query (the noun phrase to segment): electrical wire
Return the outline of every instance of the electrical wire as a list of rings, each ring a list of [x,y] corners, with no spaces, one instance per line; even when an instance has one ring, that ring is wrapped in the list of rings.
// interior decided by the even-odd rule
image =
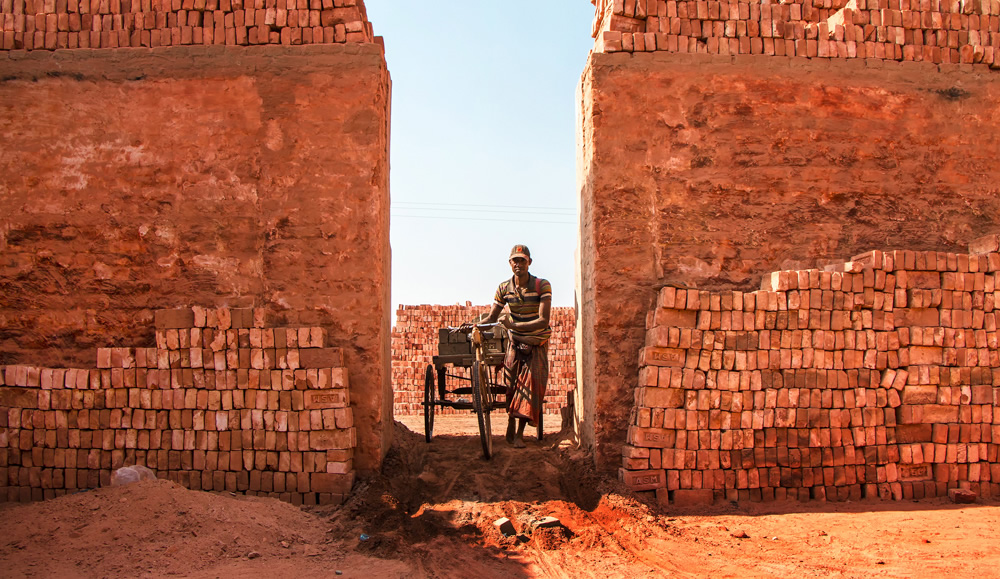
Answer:
[[[400,208],[393,211],[393,215],[397,215],[396,211],[433,211],[433,214],[428,214],[428,216],[441,215],[449,215],[460,216],[466,214],[484,214],[495,215],[500,214],[521,215],[525,215],[525,211],[513,210],[491,210],[487,211],[475,209],[457,209],[453,210],[435,209]],[[539,217],[543,216],[558,217],[575,218],[576,214],[564,213],[550,213],[535,211],[530,211],[530,215]],[[423,214],[414,214],[418,216]]]
[[[445,220],[474,221],[502,222],[507,223],[526,223],[549,224],[572,225],[577,225],[576,221],[554,221],[540,220],[518,219],[513,218],[509,219],[482,218],[474,217],[457,217],[434,215],[411,215],[392,213],[391,218],[405,218],[424,219]]]
[[[401,202],[392,202],[392,207],[398,207],[402,209],[420,209],[425,207],[429,210],[436,208],[444,208],[456,211],[493,210],[507,210],[511,209],[511,205],[492,205],[449,203]],[[576,209],[563,207],[545,207],[519,206],[518,209],[523,210],[527,209],[559,214],[576,215]],[[452,209],[458,207],[468,207],[474,209]]]
[[[530,217],[556,217],[575,218],[577,214],[576,208],[527,206],[513,208],[509,205],[495,205],[460,203],[414,202],[397,201],[391,205],[393,219],[394,218],[499,222],[506,223],[527,223],[569,225],[577,225],[577,220],[524,219],[525,210],[531,211]],[[518,218],[497,217],[498,213],[522,216]],[[475,217],[469,214],[487,214],[491,217]],[[433,214],[409,213],[414,212],[433,211]]]

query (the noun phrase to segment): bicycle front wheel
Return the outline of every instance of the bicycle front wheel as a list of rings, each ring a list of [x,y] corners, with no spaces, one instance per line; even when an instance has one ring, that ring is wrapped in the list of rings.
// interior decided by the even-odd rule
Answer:
[[[486,378],[485,369],[480,361],[474,361],[472,369],[472,383],[473,405],[477,417],[484,458],[488,460],[492,457],[492,437],[490,416],[492,408],[492,398],[486,390],[490,387]]]

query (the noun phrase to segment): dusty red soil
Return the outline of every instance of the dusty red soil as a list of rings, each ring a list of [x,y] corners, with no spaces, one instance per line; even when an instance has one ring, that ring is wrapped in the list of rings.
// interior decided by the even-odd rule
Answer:
[[[346,577],[580,577],[657,576],[770,577],[776,575],[854,577],[918,577],[966,574],[995,575],[1000,561],[995,545],[995,530],[1000,524],[1000,503],[956,506],[941,500],[883,503],[717,505],[710,508],[656,510],[590,470],[587,458],[558,435],[519,451],[496,442],[496,455],[491,462],[480,459],[478,438],[443,434],[430,443],[398,424],[395,443],[381,475],[359,485],[346,506],[302,509],[274,500],[190,491],[163,480],[76,494],[42,503],[0,506],[0,577],[55,577],[181,576],[202,578],[258,575],[328,577],[339,571]],[[530,522],[545,516],[558,517],[564,526],[530,532]],[[519,535],[506,538],[492,525],[500,517],[509,517]]]

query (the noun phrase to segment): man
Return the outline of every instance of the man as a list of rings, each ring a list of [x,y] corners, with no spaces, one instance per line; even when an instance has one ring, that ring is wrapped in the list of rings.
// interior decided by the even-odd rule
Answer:
[[[549,319],[551,311],[551,289],[549,281],[528,274],[532,262],[528,246],[518,244],[511,249],[509,260],[513,276],[499,285],[490,314],[483,323],[493,323],[499,320],[509,330],[511,335],[504,363],[509,417],[506,438],[507,442],[517,448],[524,448],[523,433],[527,422],[536,425],[542,411],[548,376],[547,342],[551,334]],[[505,307],[509,310],[509,316],[500,317]]]

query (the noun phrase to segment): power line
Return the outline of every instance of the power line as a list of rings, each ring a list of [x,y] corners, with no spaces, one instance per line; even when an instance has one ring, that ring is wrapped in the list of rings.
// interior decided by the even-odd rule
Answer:
[[[432,208],[403,207],[396,210],[423,211],[429,211],[440,212],[446,214],[450,213],[495,214],[507,214],[524,215],[526,211],[518,210],[502,210],[498,209],[494,210],[470,209],[454,209]],[[542,216],[545,215],[559,217],[575,217],[575,214],[565,213],[559,213],[531,210],[530,215]]]
[[[399,207],[409,209],[422,207],[443,207],[447,208],[458,207],[467,207],[483,209],[510,209],[511,205],[486,205],[476,204],[415,202],[400,202],[393,202],[391,206],[416,206],[414,207]],[[560,212],[570,212],[574,214],[578,211],[574,208],[558,207],[518,206],[519,209],[526,209],[547,211]]]
[[[497,219],[470,217],[453,217],[441,216],[393,214],[392,217],[423,219],[471,221],[485,221],[511,223],[527,223],[550,224],[555,224],[576,225],[576,221],[553,221],[535,220],[513,219]]]

